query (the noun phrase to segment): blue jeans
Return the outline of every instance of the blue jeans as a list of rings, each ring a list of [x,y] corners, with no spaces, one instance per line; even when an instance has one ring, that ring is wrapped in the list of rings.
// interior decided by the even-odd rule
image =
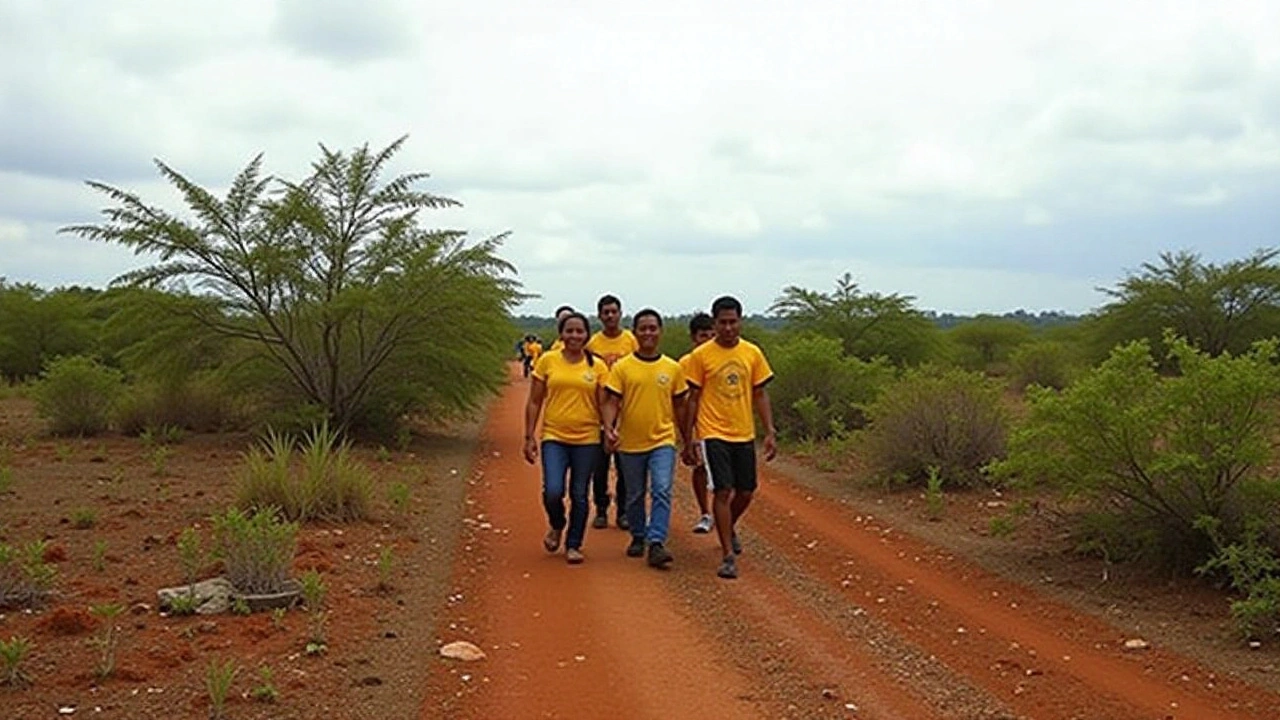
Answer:
[[[626,496],[626,514],[633,538],[655,543],[666,543],[671,513],[672,491],[675,470],[676,448],[668,445],[639,453],[619,452],[621,472],[625,480]],[[651,496],[651,509],[646,513],[645,492]]]
[[[558,530],[564,529],[566,525],[564,501],[567,474],[570,505],[568,521],[568,530],[565,547],[569,549],[580,549],[584,539],[588,513],[588,490],[592,471],[601,448],[600,444],[572,445],[553,440],[544,440],[541,444],[541,456],[543,472],[543,503],[551,528]]]

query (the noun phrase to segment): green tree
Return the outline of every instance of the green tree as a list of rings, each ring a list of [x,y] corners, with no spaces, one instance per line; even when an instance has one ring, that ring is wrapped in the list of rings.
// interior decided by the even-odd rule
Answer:
[[[1103,355],[1116,345],[1143,338],[1157,348],[1167,328],[1210,356],[1244,352],[1257,340],[1273,336],[1280,332],[1280,265],[1276,263],[1280,249],[1258,251],[1249,257],[1220,264],[1205,263],[1198,254],[1189,252],[1163,253],[1157,263],[1143,263],[1140,271],[1129,275],[1113,289],[1102,289],[1113,300],[1103,306],[1092,324],[1098,351]]]
[[[768,311],[785,319],[791,331],[815,333],[840,340],[845,355],[869,361],[877,357],[884,357],[898,365],[912,365],[925,361],[935,347],[938,332],[932,321],[914,307],[914,297],[895,294],[866,293],[860,290],[847,272],[837,280],[834,292],[824,293],[795,286],[785,287]]]
[[[77,288],[62,288],[46,291],[32,284],[6,284],[0,280],[0,375],[11,381],[19,381],[37,376],[47,362],[59,356],[81,354],[91,350],[95,340],[95,323],[91,313],[93,293]]]
[[[948,331],[945,336],[957,347],[957,363],[969,370],[989,372],[1000,370],[1002,365],[1008,362],[1012,352],[1031,338],[1034,331],[1026,324],[1016,320],[991,316],[979,316],[961,323]]]
[[[463,231],[423,229],[419,224],[421,211],[454,207],[460,203],[416,188],[428,175],[416,172],[384,179],[385,168],[405,143],[404,137],[378,151],[365,145],[345,154],[324,147],[309,176],[296,183],[262,175],[260,154],[237,175],[221,199],[162,162],[156,162],[162,176],[178,190],[193,218],[179,217],[127,191],[94,181],[88,184],[112,199],[103,223],[66,227],[62,231],[158,256],[160,262],[123,275],[115,284],[164,289],[193,299],[180,304],[180,311],[217,335],[246,341],[303,403],[318,408],[338,429],[385,427],[405,413],[419,411],[449,412],[469,409],[501,383],[510,344],[509,310],[524,297],[511,265],[497,254],[506,234],[471,243]]]

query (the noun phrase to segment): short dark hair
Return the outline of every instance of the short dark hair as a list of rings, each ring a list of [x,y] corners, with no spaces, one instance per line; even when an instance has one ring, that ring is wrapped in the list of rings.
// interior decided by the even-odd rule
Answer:
[[[597,300],[597,311],[600,312],[607,305],[613,304],[618,306],[620,311],[622,307],[622,303],[619,298],[611,294],[606,294]]]
[[[735,297],[725,295],[718,298],[712,304],[710,313],[713,318],[717,318],[722,311],[733,310],[740,318],[744,312],[741,304]]]
[[[705,312],[697,312],[691,318],[688,325],[690,336],[696,335],[699,332],[713,330],[714,328],[713,318]]]
[[[633,330],[637,328],[641,318],[646,317],[654,317],[660,328],[663,326],[663,320],[659,312],[651,308],[646,308],[639,311],[633,316],[632,323],[632,328]]]
[[[574,312],[574,307],[567,305],[563,305],[558,307],[553,314],[553,317],[558,317],[561,313],[566,311],[570,312]]]

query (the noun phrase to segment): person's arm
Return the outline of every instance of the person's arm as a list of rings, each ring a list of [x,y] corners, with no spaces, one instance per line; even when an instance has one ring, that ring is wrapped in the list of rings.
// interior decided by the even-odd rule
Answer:
[[[753,389],[753,404],[765,430],[764,443],[764,454],[766,461],[771,461],[777,454],[776,432],[773,420],[770,397],[765,385],[761,385]]]
[[[607,389],[603,393],[601,408],[601,414],[606,450],[611,453],[616,451],[619,439],[617,428],[617,422],[620,409],[621,396]]]
[[[673,408],[676,424],[679,434],[680,443],[682,448],[686,448],[690,446],[691,442],[691,437],[688,427],[688,401],[689,391],[686,391],[672,398]]]
[[[525,411],[525,424],[523,453],[527,462],[533,464],[537,461],[538,453],[538,446],[535,436],[538,420],[546,394],[546,381],[534,375],[531,380],[529,393]]]
[[[701,389],[691,384],[685,399],[681,432],[686,441],[682,454],[682,460],[687,466],[694,467],[698,462],[698,443],[689,441],[694,437],[694,431],[700,401]]]

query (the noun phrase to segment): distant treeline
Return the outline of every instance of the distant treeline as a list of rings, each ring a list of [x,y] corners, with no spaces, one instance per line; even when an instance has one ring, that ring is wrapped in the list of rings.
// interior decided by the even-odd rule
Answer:
[[[989,318],[1018,321],[1034,329],[1039,329],[1069,325],[1079,322],[1084,317],[1057,311],[1045,311],[1033,313],[1021,309],[1001,314],[962,315],[948,312],[944,313],[928,310],[921,313],[941,329],[949,329],[969,321],[981,318]],[[523,333],[544,333],[554,326],[554,318],[528,314],[516,316],[513,320],[516,327]],[[780,317],[760,314],[746,316],[745,321],[753,326],[772,331],[784,329],[788,324],[788,319]],[[664,318],[668,325],[683,326],[691,316],[688,312],[677,316]],[[628,325],[630,321],[629,315],[623,322]]]

